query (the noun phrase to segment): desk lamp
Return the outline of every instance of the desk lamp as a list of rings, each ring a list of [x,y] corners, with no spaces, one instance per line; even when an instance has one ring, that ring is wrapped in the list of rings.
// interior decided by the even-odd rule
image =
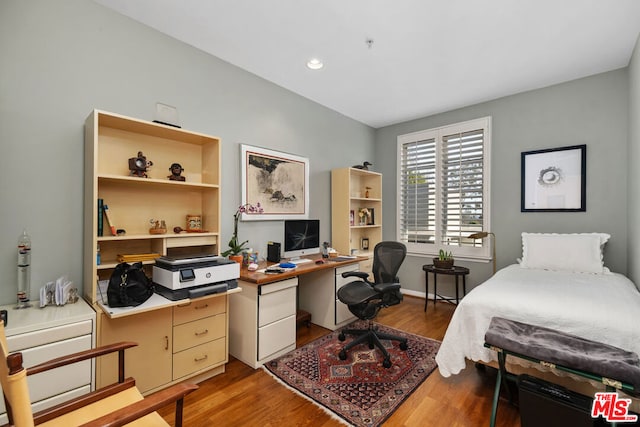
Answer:
[[[489,235],[493,236],[493,274],[497,273],[496,272],[496,242],[495,233],[483,231],[481,232],[474,233],[468,236],[468,238],[475,239],[482,239],[488,237]]]

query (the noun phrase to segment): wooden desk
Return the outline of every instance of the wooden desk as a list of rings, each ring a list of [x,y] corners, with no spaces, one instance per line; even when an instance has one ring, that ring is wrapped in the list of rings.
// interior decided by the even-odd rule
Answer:
[[[320,255],[312,257],[307,257],[314,260],[314,261],[297,265],[295,269],[281,273],[275,274],[267,274],[258,271],[276,263],[267,262],[261,262],[257,271],[249,271],[244,265],[240,271],[240,280],[257,284],[266,284],[318,271],[329,269],[334,269],[341,266],[367,261],[368,257],[359,257],[346,261],[334,261],[330,258],[323,259]],[[320,264],[315,263],[316,260],[324,260],[324,263]]]
[[[343,279],[341,274],[346,271],[357,271],[361,262],[369,260],[365,257],[344,261],[332,261],[326,258],[323,264],[307,263],[298,265],[294,270],[276,274],[267,274],[258,271],[252,272],[245,268],[241,268],[239,286],[243,291],[230,296],[229,347],[230,354],[252,367],[257,368],[269,360],[295,349],[296,333],[296,313],[299,308],[311,314],[311,322],[332,330],[349,323],[355,319],[346,306],[338,300],[336,295],[337,289],[353,279]],[[259,270],[266,268],[268,263],[260,263]],[[319,255],[313,259],[321,259]]]

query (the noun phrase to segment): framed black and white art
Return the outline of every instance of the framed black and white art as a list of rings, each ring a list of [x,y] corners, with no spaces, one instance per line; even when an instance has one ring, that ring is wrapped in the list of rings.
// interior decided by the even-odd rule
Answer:
[[[268,220],[301,219],[308,218],[309,210],[309,159],[296,155],[242,144],[241,149],[241,169],[242,187],[241,196],[242,204],[260,205],[263,210],[261,214],[247,214],[243,213],[242,220]]]
[[[521,212],[586,212],[586,145],[576,145],[564,147],[531,151],[521,153]]]

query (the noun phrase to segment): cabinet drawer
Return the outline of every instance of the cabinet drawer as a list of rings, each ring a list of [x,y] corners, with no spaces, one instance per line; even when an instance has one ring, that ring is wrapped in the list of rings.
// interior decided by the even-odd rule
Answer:
[[[191,348],[175,354],[173,358],[173,379],[175,380],[200,370],[222,363],[226,362],[226,341],[224,337],[219,339]]]
[[[181,351],[204,343],[222,337],[226,336],[226,316],[224,313],[176,326],[173,329],[173,341],[174,345],[173,352],[176,353]]]
[[[194,236],[193,235],[186,237],[181,237],[178,239],[166,239],[166,248],[179,248],[192,246],[196,246],[215,245],[217,242],[217,236]]]
[[[28,377],[31,402],[36,402],[79,387],[90,386],[91,382],[91,361],[87,360]],[[91,335],[83,336],[22,350],[23,358],[23,365],[28,368],[51,359],[72,353],[87,350],[92,347]],[[4,401],[0,401],[0,413],[5,411]]]
[[[268,285],[262,285],[260,288],[260,293],[258,305],[258,326],[261,327],[295,314],[296,312],[296,294],[297,280],[293,279]]]
[[[196,299],[186,304],[174,307],[174,313],[173,324],[178,325],[218,314],[226,312],[226,295],[213,297]]]
[[[295,347],[296,339],[296,318],[294,309],[294,314],[284,319],[272,323],[266,326],[259,328],[258,333],[258,360],[262,360],[268,356],[291,345]]]
[[[93,321],[87,320],[80,322],[43,329],[11,336],[7,336],[7,343],[10,351],[21,351],[25,349],[70,338],[93,333]]]

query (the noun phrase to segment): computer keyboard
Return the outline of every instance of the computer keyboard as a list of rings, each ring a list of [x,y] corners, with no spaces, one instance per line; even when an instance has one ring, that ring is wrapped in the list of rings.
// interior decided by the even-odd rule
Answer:
[[[313,262],[313,260],[305,258],[301,258],[297,259],[287,261],[289,262],[296,265]]]

